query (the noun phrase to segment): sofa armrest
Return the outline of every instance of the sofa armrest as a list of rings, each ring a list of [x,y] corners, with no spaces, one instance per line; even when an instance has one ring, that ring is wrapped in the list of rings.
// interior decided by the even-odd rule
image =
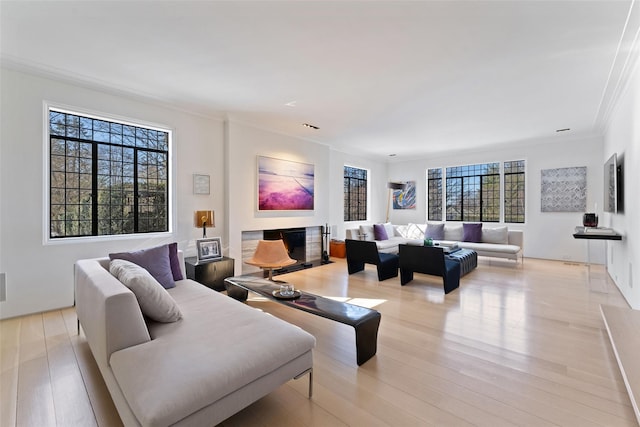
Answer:
[[[77,316],[96,361],[102,366],[107,366],[112,353],[119,350],[139,344],[150,341],[150,336],[137,300],[134,294],[106,270],[101,263],[102,259],[86,259],[75,262],[74,279]]]
[[[358,228],[354,228],[352,229],[347,229],[345,230],[346,234],[346,239],[356,240],[360,240],[360,232]]]
[[[508,244],[513,245],[520,247],[521,250],[523,250],[523,231],[521,230],[509,230],[508,233]]]

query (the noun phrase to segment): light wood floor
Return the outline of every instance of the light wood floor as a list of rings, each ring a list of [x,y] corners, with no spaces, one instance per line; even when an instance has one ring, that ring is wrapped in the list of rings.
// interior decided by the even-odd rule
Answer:
[[[356,364],[353,328],[255,297],[248,303],[304,328],[318,338],[314,358],[314,399],[306,399],[307,377],[290,382],[224,422],[224,426],[421,426],[426,425],[449,426],[474,425],[483,426],[636,426],[635,417],[600,314],[600,304],[627,306],[617,289],[604,278],[604,272],[592,269],[592,277],[608,288],[608,293],[594,292],[587,280],[587,269],[583,265],[528,259],[523,264],[482,258],[477,269],[462,279],[460,289],[444,297],[440,279],[418,274],[411,283],[401,288],[398,278],[378,282],[374,266],[367,266],[365,271],[348,277],[344,261],[280,276],[302,289],[326,296],[352,298],[354,303],[373,306],[382,313],[377,355],[359,368]],[[121,424],[83,336],[75,334],[75,312],[73,308],[0,321],[1,345],[1,426],[116,426]]]

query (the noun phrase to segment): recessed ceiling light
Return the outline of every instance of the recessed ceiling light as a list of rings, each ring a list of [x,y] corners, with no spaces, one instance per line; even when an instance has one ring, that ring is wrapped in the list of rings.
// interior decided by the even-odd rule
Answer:
[[[303,126],[314,129],[314,130],[318,130],[319,128],[318,126],[312,125],[308,123],[303,123]]]
[[[570,131],[570,128],[566,128],[562,129],[557,129],[556,132],[563,132]]]
[[[297,101],[293,100],[295,101],[292,101],[285,103],[285,106],[292,107],[296,107]]]

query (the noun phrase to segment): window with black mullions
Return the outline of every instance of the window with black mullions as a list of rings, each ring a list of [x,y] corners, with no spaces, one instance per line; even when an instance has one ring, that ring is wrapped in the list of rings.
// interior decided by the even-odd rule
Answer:
[[[344,166],[344,221],[362,221],[367,219],[367,170],[357,168],[348,166]]]
[[[517,161],[510,161],[504,162],[504,190],[505,194],[504,201],[504,221],[508,223],[525,223],[525,160],[519,160]]]
[[[442,171],[441,167],[436,169],[428,169],[427,173],[428,209],[428,220],[433,221],[442,221]]]
[[[169,182],[168,169],[170,132],[166,131],[91,117],[50,107],[49,113],[50,169],[50,238],[112,235],[168,231],[168,194]]]
[[[500,163],[487,163],[483,164],[450,167],[446,168],[446,219],[452,221],[498,222],[500,218]]]

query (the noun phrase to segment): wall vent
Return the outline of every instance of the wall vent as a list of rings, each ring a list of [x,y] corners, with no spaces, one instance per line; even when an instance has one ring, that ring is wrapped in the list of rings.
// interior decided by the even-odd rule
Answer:
[[[6,274],[4,273],[0,273],[0,302],[6,301]]]

